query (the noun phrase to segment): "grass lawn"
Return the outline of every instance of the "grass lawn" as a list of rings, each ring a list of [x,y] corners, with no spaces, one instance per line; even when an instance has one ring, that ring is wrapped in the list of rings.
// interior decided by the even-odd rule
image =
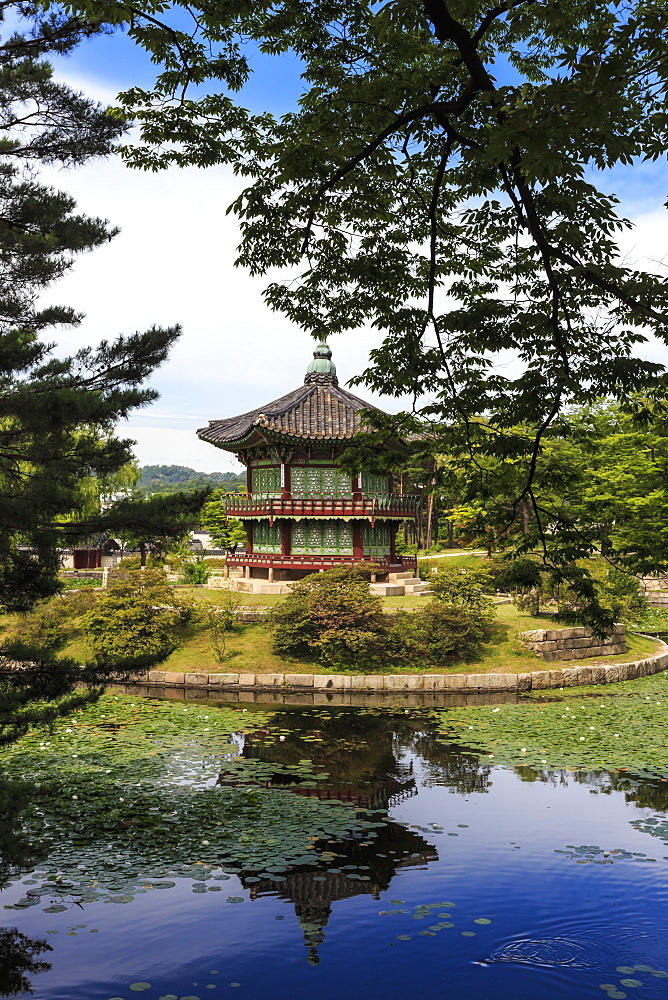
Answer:
[[[656,641],[630,632],[627,636],[629,653],[614,657],[596,657],[580,660],[545,662],[526,648],[518,637],[518,633],[532,629],[556,627],[546,616],[533,617],[517,610],[513,604],[496,605],[497,616],[490,639],[477,655],[454,660],[448,668],[435,669],[418,662],[407,662],[401,667],[389,667],[388,672],[429,673],[518,673],[569,666],[627,662],[650,655],[662,647]],[[229,634],[224,659],[219,663],[204,627],[193,627],[188,632],[184,643],[160,667],[174,672],[328,673],[333,671],[310,662],[286,660],[271,652],[271,629],[262,623],[243,625]],[[92,656],[92,651],[81,631],[73,631],[69,642],[61,654],[84,661]],[[218,604],[227,600],[227,592],[195,588],[181,588],[179,593],[203,602]],[[390,597],[381,599],[386,609],[413,609],[423,607],[430,599],[412,595],[404,597]],[[248,606],[271,606],[283,600],[284,596],[241,594],[241,604]],[[6,616],[0,619],[0,634],[14,623],[17,619]]]
[[[402,668],[389,667],[387,672],[428,673],[519,673],[565,666],[628,662],[651,654],[661,648],[656,641],[630,633],[627,638],[629,653],[615,657],[603,657],[546,663],[526,648],[516,634],[530,629],[554,627],[545,617],[534,617],[518,611],[513,605],[499,605],[497,609],[497,618],[490,641],[483,648],[478,656],[453,661],[449,668],[437,669],[415,662],[406,662]],[[330,669],[311,662],[286,660],[271,652],[271,630],[264,624],[248,624],[229,634],[224,660],[218,662],[205,630],[201,628],[191,629],[184,644],[167,658],[159,668],[175,672],[292,673],[333,673]],[[81,636],[75,636],[62,654],[85,660],[92,655],[91,649]],[[199,594],[216,596],[216,591],[195,591]],[[387,602],[412,600],[407,598],[387,598]]]

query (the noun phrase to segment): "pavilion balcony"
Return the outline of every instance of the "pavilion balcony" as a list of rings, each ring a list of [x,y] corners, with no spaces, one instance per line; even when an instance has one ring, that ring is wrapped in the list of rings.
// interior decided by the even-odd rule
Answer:
[[[273,522],[273,518],[372,518],[412,519],[416,517],[421,503],[421,496],[412,494],[356,493],[348,496],[323,494],[308,496],[285,495],[257,493],[253,494],[229,494],[222,497],[221,502],[229,516],[238,518],[267,517]]]
[[[387,556],[377,556],[367,552],[362,556],[311,553],[284,555],[277,553],[251,552],[236,555],[226,554],[226,563],[228,568],[239,567],[253,567],[277,569],[317,569],[345,565],[354,565],[363,562],[372,564],[383,572],[417,571],[417,557],[412,555],[397,555],[394,560]]]

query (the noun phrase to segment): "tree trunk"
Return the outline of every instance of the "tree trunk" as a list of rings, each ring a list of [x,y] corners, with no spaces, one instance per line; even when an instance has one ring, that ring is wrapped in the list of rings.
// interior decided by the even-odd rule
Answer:
[[[526,536],[530,533],[531,511],[531,504],[528,497],[524,496],[522,499],[521,507],[522,523],[522,530],[524,535]]]
[[[426,536],[425,540],[427,549],[431,548],[432,540],[432,527],[433,505],[433,492],[430,492],[427,498],[427,511],[426,532]]]
[[[145,542],[141,541],[139,544],[140,558],[140,565],[143,569],[146,565],[147,547]]]

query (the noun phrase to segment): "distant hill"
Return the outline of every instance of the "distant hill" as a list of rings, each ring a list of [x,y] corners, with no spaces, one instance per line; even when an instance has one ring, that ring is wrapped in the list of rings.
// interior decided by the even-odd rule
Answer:
[[[241,485],[245,490],[246,482],[246,473],[222,472],[209,473],[199,472],[191,468],[177,465],[148,465],[140,468],[141,477],[137,484],[136,489],[146,495],[156,493],[162,494],[184,492],[195,489],[200,489],[211,485],[220,487],[230,492],[236,492]]]

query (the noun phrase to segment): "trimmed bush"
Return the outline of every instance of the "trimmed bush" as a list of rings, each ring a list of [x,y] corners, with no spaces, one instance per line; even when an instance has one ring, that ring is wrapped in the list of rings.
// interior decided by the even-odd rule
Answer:
[[[97,656],[106,659],[125,659],[137,657],[148,657],[155,661],[166,658],[178,645],[181,631],[192,615],[190,608],[178,600],[161,570],[139,570],[121,571],[97,597],[94,606],[83,618],[83,628]]]
[[[488,593],[492,585],[491,577],[483,568],[473,567],[444,567],[431,575],[429,581],[438,601],[451,605],[461,606],[474,611],[486,622],[493,620],[495,613],[493,603]]]
[[[367,581],[368,572],[359,568],[337,567],[321,573],[314,573],[293,585],[291,592],[282,603],[272,609],[268,619],[274,627],[273,649],[278,655],[314,660],[327,667],[371,670],[387,661],[389,630],[380,599],[370,593]]]
[[[478,610],[459,604],[452,604],[435,600],[419,610],[412,612],[400,612],[393,616],[391,628],[394,649],[404,665],[447,667],[454,658],[476,652],[489,635],[491,619],[488,615],[481,615]]]

